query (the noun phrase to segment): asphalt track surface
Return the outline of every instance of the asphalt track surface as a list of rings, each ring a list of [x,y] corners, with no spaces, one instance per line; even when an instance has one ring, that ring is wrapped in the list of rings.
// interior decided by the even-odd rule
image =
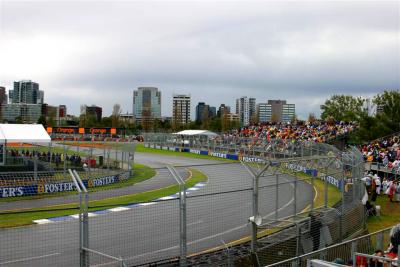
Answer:
[[[188,254],[199,253],[205,250],[248,236],[251,230],[247,220],[251,216],[252,196],[250,174],[238,163],[226,163],[209,160],[165,156],[152,154],[136,153],[135,162],[158,168],[167,165],[199,165],[194,167],[208,176],[208,184],[202,189],[189,194],[187,198],[187,234]],[[173,199],[142,207],[134,208],[130,210],[105,214],[90,218],[89,229],[90,233],[89,248],[116,257],[122,257],[129,266],[179,256],[179,200]],[[0,266],[79,266],[79,227],[78,220],[0,230]],[[297,183],[297,193],[294,199],[294,183],[286,183],[294,180],[292,176],[284,175],[279,178],[280,186],[276,189],[274,177],[260,179],[259,206],[260,213],[265,219],[274,218],[276,209],[275,200],[278,191],[278,217],[282,218],[293,214],[295,206],[298,213],[310,203],[313,196],[313,190],[309,184],[301,182]],[[116,266],[111,259],[90,253],[90,264],[111,263],[97,266]],[[163,182],[174,183],[172,176],[165,174]]]

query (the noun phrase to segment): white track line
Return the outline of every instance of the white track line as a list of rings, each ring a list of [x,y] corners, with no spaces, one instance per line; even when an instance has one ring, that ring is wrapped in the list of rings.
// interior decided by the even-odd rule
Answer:
[[[3,265],[15,263],[27,261],[40,259],[44,258],[51,257],[62,254],[60,253],[54,253],[50,254],[39,256],[27,258],[24,258],[16,260],[3,262],[0,262],[0,265]]]

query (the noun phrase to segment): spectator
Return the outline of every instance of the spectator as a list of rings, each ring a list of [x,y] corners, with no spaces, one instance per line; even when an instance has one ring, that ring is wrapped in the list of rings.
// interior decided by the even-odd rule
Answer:
[[[386,253],[384,256],[394,260],[392,261],[393,266],[397,266],[397,264],[395,264],[397,260],[398,254],[398,247],[400,244],[400,224],[398,224],[391,229],[390,236],[390,244]]]
[[[395,181],[392,181],[388,184],[390,184],[388,188],[389,193],[388,194],[390,202],[393,202],[393,200],[395,196],[397,188],[396,183]]]
[[[370,259],[368,265],[371,267],[383,267],[383,264],[382,260],[374,259]],[[384,254],[382,250],[376,250],[374,254],[373,255],[373,256],[382,257],[384,256]]]
[[[375,173],[374,178],[376,186],[376,194],[379,195],[381,194],[382,187],[381,185],[381,181],[380,177],[376,174]]]

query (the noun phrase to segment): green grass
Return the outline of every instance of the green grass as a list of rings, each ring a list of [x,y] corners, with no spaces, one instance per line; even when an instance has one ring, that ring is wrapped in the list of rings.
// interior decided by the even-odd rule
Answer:
[[[314,187],[317,193],[314,199],[314,208],[320,207],[325,205],[325,190],[326,182],[315,176],[314,181]],[[338,188],[333,185],[328,183],[327,187],[328,195],[327,205],[328,207],[332,207],[340,201],[342,197],[342,193]],[[298,176],[297,177],[300,179],[310,184],[313,182],[311,182],[312,176],[307,174],[306,174],[302,172],[297,172],[295,173],[291,171],[287,170],[288,171],[284,171],[285,174]]]
[[[379,195],[375,204],[381,206],[381,216],[379,217],[374,216],[367,219],[367,228],[370,233],[378,231],[395,225],[400,223],[400,202],[390,202],[388,196],[384,194]]]
[[[33,220],[77,214],[78,212],[78,206],[77,202],[72,204],[69,204],[53,206],[48,206],[45,211],[42,209],[35,209],[25,210],[24,212],[0,213],[0,228],[13,227],[28,225],[33,223]],[[148,202],[161,197],[171,195],[176,193],[180,190],[178,185],[174,185],[163,188],[135,194],[122,196],[89,202],[89,211],[93,211],[106,209],[118,206],[121,206],[135,203]],[[185,182],[187,188],[191,187],[196,184],[207,180],[207,176],[195,169],[190,169],[191,174]]]
[[[321,180],[317,177],[314,181],[314,186],[317,192],[317,195],[314,201],[314,207],[318,207],[326,205],[325,204],[325,182]],[[334,186],[330,184],[328,184],[328,198],[327,205],[328,207],[332,207],[340,201],[342,197],[342,194],[340,190]]]
[[[136,144],[136,148],[135,152],[144,153],[149,153],[162,155],[171,156],[184,157],[201,159],[216,160],[228,162],[234,162],[236,161],[232,160],[205,155],[201,155],[187,152],[180,152],[165,150],[150,148],[148,148],[144,147],[144,144]]]
[[[153,177],[156,175],[156,171],[150,167],[140,164],[134,164],[133,171],[133,175],[129,179],[121,181],[117,183],[106,185],[99,187],[89,188],[89,192],[93,192],[106,190],[119,188],[129,186],[144,181]],[[19,197],[9,198],[0,198],[0,202],[10,202],[24,200],[30,200],[57,197],[68,195],[72,195],[76,194],[76,191],[70,191],[68,192],[60,192],[52,194],[43,194],[32,196]],[[69,174],[67,174],[69,179],[70,179]]]

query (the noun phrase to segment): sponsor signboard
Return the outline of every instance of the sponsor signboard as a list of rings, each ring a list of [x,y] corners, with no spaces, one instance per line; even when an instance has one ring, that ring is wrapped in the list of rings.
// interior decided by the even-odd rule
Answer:
[[[239,157],[241,161],[246,162],[264,163],[265,163],[267,162],[263,159],[255,157],[244,156],[240,156],[242,157]]]
[[[224,158],[227,159],[234,160],[238,160],[239,158],[239,156],[235,154],[230,154],[215,152],[210,152],[210,155],[214,157]]]
[[[4,187],[0,187],[0,198],[15,197],[27,196],[36,195],[37,193],[37,186],[35,185],[31,185],[33,186],[24,186]]]
[[[194,149],[190,149],[190,153],[196,154],[200,155],[201,153],[201,151],[199,150]]]
[[[318,174],[318,171],[314,169],[308,169],[303,166],[298,165],[294,164],[287,164],[287,168],[288,168],[292,170],[301,171],[305,173],[319,178],[324,181],[327,181],[328,183],[333,185],[339,189],[342,190],[343,186],[343,181],[336,178],[332,176],[321,173]]]
[[[211,151],[210,156],[222,158],[227,158],[227,154],[223,153],[216,152],[212,152]]]
[[[41,194],[46,194],[72,191],[76,190],[74,183],[69,181],[67,182],[51,183],[47,183],[35,185],[27,186],[22,186],[0,187],[0,198],[12,197],[31,196]],[[86,187],[90,188],[104,186],[110,184],[116,183],[129,178],[129,171],[123,173],[115,175],[96,178],[82,181]]]

